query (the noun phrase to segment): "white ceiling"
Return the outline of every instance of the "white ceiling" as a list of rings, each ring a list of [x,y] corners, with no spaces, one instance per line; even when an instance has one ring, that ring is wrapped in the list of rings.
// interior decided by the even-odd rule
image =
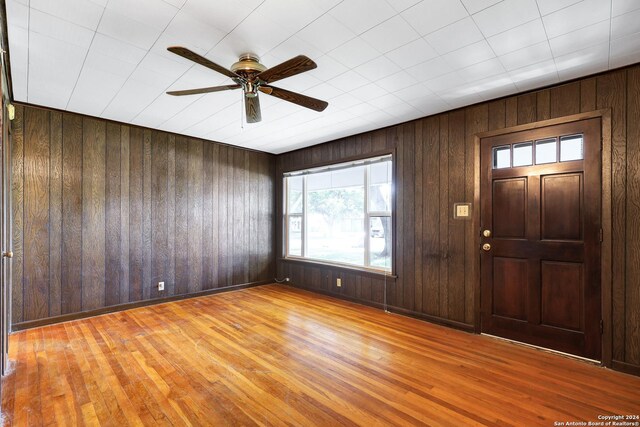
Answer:
[[[6,0],[11,65],[14,99],[21,101],[278,153],[401,122],[474,103],[563,81],[640,61],[640,0],[205,0]],[[257,53],[268,68],[301,53],[315,60],[319,68],[279,82],[275,85],[329,101],[329,106],[322,114],[261,94],[262,123],[241,125],[241,91],[181,97],[167,96],[166,91],[231,83],[226,77],[165,51],[171,45],[183,45],[228,68],[244,52]]]

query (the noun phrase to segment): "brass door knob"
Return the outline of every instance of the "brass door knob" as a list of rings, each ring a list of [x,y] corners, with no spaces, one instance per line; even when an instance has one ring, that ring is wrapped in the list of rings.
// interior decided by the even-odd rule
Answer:
[[[486,243],[482,245],[482,249],[485,251],[489,251],[491,249],[491,245],[488,243]]]
[[[12,258],[13,256],[13,252],[11,251],[4,251],[2,254],[2,256],[8,258]]]
[[[487,229],[485,230],[483,230],[482,235],[487,238],[491,236],[491,231]]]

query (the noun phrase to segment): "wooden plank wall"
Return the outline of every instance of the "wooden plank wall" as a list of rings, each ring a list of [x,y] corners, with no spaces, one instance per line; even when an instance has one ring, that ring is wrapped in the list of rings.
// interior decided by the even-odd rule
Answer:
[[[637,211],[640,207],[640,66],[634,66],[546,89],[485,103],[279,155],[276,164],[276,183],[280,183],[282,171],[300,168],[327,161],[339,161],[349,155],[364,155],[384,149],[396,149],[396,243],[395,250],[396,280],[350,270],[282,261],[282,188],[276,184],[277,276],[290,277],[296,286],[373,305],[382,305],[386,280],[386,302],[397,311],[470,329],[474,321],[474,258],[477,252],[471,223],[452,219],[453,202],[473,202],[474,157],[474,134],[598,109],[612,109],[612,204],[613,364],[625,365],[637,373],[640,368],[640,218]],[[335,277],[342,277],[342,288],[335,287]]]
[[[17,104],[13,132],[12,177],[14,258],[12,298],[12,324],[16,324],[128,303],[242,284],[272,280],[275,270],[273,246],[274,156],[196,139],[109,122],[104,120]],[[157,292],[158,281],[165,281],[165,292]]]

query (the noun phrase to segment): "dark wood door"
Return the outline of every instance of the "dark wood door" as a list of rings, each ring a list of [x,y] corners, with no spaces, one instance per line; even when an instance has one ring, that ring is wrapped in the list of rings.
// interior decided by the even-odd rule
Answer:
[[[600,249],[601,231],[601,125],[599,118],[585,120],[481,139],[481,326],[482,332],[598,360],[601,356]]]

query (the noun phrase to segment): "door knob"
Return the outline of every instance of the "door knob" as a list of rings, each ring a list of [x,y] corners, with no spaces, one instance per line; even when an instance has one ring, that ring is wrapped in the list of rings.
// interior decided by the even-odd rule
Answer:
[[[482,249],[485,251],[489,251],[491,249],[491,245],[488,243],[486,243],[482,245]]]
[[[487,238],[491,236],[491,231],[487,229],[485,229],[484,231],[483,229],[482,235]]]
[[[13,256],[13,252],[11,251],[4,251],[2,254],[2,256],[8,258],[12,258]]]

